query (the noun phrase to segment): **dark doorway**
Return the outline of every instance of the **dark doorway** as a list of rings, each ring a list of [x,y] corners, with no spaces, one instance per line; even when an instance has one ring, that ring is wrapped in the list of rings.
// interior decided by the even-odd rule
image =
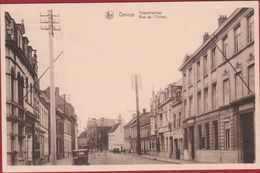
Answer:
[[[254,136],[254,126],[253,113],[249,113],[241,115],[242,134],[243,142],[243,162],[246,163],[254,163],[255,157],[255,148],[254,141],[255,143]]]
[[[190,140],[191,148],[191,156],[194,161],[195,157],[195,153],[194,140],[194,127],[192,126],[190,127],[189,128],[189,135],[190,139],[188,140]]]
[[[170,137],[170,158],[173,158],[173,139],[174,138]]]

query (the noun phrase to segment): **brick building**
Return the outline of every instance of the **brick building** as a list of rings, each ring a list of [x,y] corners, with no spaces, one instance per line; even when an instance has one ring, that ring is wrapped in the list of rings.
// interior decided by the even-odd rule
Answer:
[[[220,16],[218,20],[218,27],[210,37],[206,32],[203,38],[203,44],[194,52],[190,55],[186,55],[182,64],[179,70],[182,72],[183,80],[182,91],[183,97],[184,129],[184,159],[192,159],[205,162],[230,163],[242,162],[251,163],[255,161],[254,122],[255,107],[254,64],[255,60],[254,56],[254,11],[250,8],[238,8],[228,18],[225,16]],[[250,91],[240,78],[240,76],[250,88]],[[230,66],[229,61],[234,68]]]
[[[117,120],[111,119],[101,118],[99,119],[93,118],[88,120],[87,125],[88,140],[88,144],[91,150],[94,151],[94,150],[99,151],[108,150],[108,133],[110,129],[114,126]]]

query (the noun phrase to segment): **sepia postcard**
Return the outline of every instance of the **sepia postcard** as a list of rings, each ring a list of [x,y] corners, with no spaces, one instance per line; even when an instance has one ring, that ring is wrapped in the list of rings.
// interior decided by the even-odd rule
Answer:
[[[165,170],[207,170],[230,169],[260,169],[260,150],[259,83],[259,10],[257,1],[224,1],[220,2],[152,2],[102,3],[73,3],[1,4],[1,38],[2,154],[3,172],[23,172],[120,171]]]

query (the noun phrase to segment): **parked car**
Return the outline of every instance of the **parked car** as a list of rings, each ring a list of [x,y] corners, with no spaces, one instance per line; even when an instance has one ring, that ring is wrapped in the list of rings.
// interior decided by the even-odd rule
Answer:
[[[89,150],[87,149],[79,149],[77,150],[73,150],[73,165],[82,165],[86,164],[84,165],[89,165],[88,160],[88,156]]]
[[[120,152],[119,148],[114,148],[113,151],[113,153],[120,153]]]

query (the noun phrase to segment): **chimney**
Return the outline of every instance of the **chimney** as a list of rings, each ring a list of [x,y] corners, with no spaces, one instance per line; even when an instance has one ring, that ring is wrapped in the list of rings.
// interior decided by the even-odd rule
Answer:
[[[218,27],[219,27],[225,22],[227,18],[226,15],[220,15],[218,19]]]
[[[203,36],[203,43],[205,43],[209,38],[209,36],[208,32],[205,32]]]
[[[143,109],[143,114],[147,113],[146,112],[146,109]]]

